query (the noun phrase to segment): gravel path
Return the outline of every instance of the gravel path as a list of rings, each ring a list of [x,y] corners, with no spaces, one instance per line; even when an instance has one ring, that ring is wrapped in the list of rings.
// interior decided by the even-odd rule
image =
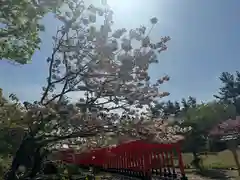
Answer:
[[[239,179],[238,176],[238,175],[237,171],[231,170],[232,171],[228,170],[230,171],[224,170],[209,170],[209,171],[202,175],[199,175],[193,172],[187,172],[187,176],[189,180],[234,180]]]
[[[189,180],[234,180],[238,179],[237,177],[237,173],[236,171],[232,171],[214,170],[209,170],[203,175],[199,175],[193,171],[187,171],[187,176]],[[99,174],[97,180],[99,179],[99,180],[105,175],[106,177],[110,177],[114,180],[118,180],[122,179],[127,180],[136,180],[139,178],[131,178],[127,176],[120,176],[116,174],[103,173],[102,172],[100,176]],[[159,179],[157,178],[152,178],[155,179]],[[105,178],[108,179],[110,178]]]

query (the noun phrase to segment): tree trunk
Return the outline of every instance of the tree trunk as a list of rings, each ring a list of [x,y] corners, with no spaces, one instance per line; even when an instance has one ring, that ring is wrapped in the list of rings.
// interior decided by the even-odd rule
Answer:
[[[237,152],[237,144],[236,140],[231,140],[229,141],[228,142],[228,146],[230,151],[232,152],[234,159],[235,160],[238,171],[238,175],[240,176],[240,165],[239,158]]]
[[[201,171],[202,171],[202,166],[200,165],[201,159],[197,153],[198,152],[192,152],[193,154],[193,159],[192,163],[195,168]]]
[[[4,179],[7,180],[12,180],[16,179],[16,172],[18,168],[21,164],[20,162],[22,161],[24,155],[24,151],[25,147],[24,149],[25,144],[24,140],[23,140],[20,146],[16,152],[14,157],[13,158],[11,166],[7,173],[5,174]]]
[[[41,169],[41,167],[43,162],[44,156],[42,156],[40,150],[41,152],[41,148],[38,148],[35,153],[35,154],[33,158],[33,165],[29,175],[30,180],[31,179],[35,178],[37,174]]]
[[[35,149],[35,144],[33,140],[33,139],[27,137],[23,139],[21,144],[17,151],[16,152],[14,157],[13,158],[11,166],[9,170],[5,175],[4,179],[7,180],[15,180],[16,178],[16,173],[18,169],[19,166],[22,165],[26,167],[31,167],[32,156],[33,156]]]

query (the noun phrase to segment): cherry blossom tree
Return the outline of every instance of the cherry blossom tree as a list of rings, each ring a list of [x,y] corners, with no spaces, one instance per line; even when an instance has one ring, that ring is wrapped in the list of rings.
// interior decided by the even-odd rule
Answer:
[[[220,123],[216,126],[210,131],[210,136],[218,140],[225,141],[227,144],[229,149],[232,153],[236,163],[238,169],[238,173],[240,177],[240,165],[239,158],[237,152],[238,142],[240,134],[240,117],[238,116],[234,119],[229,119]]]
[[[157,23],[157,18],[150,19],[151,25],[149,29],[144,26],[129,30],[123,28],[112,31],[113,19],[113,12],[107,4],[103,2],[102,7],[97,7],[93,5],[87,6],[83,0],[66,2],[63,9],[56,14],[56,18],[62,22],[62,26],[58,30],[56,34],[53,38],[54,44],[53,50],[51,55],[47,60],[49,67],[49,73],[46,86],[43,89],[43,94],[40,102],[29,103],[25,102],[24,104],[26,111],[24,118],[28,125],[28,133],[23,140],[13,160],[11,168],[7,174],[6,179],[10,180],[14,179],[17,170],[22,164],[31,170],[24,175],[33,178],[39,171],[39,164],[43,160],[42,151],[45,149],[60,147],[63,143],[81,145],[85,144],[87,148],[92,148],[109,145],[109,140],[106,144],[106,139],[112,139],[125,136],[128,139],[145,138],[160,142],[175,141],[182,139],[182,136],[178,136],[178,131],[185,131],[178,127],[169,126],[162,120],[152,114],[151,110],[158,102],[162,98],[170,94],[167,92],[163,92],[159,89],[160,85],[169,80],[168,76],[161,77],[155,81],[150,79],[148,72],[150,65],[158,62],[159,54],[167,49],[166,43],[171,39],[168,36],[159,38],[157,42],[153,42],[150,36],[152,29]],[[72,93],[80,93],[84,96],[75,103],[69,101],[68,95]],[[25,157],[30,155],[30,159]],[[102,22],[102,25],[96,22]]]
[[[70,114],[70,109],[72,109],[71,120],[66,122],[71,122],[71,128],[67,128],[71,131],[74,131],[72,126],[97,127],[98,130],[100,126],[108,124],[111,129],[114,125],[120,128],[120,123],[129,121],[140,124],[150,118],[148,108],[152,107],[161,98],[169,95],[169,93],[160,91],[159,86],[170,78],[167,76],[160,78],[154,83],[150,83],[150,78],[148,74],[149,66],[153,63],[158,63],[157,54],[167,49],[166,42],[170,40],[170,37],[164,37],[160,38],[159,42],[152,42],[149,35],[157,22],[157,18],[150,19],[152,26],[149,31],[143,26],[128,31],[124,28],[118,29],[114,31],[110,30],[113,24],[113,12],[106,4],[101,8],[91,5],[87,7],[83,1],[71,2],[67,4],[69,8],[65,8],[65,12],[55,16],[64,24],[53,38],[55,43],[52,55],[48,58],[49,68],[49,74],[47,86],[43,88],[44,92],[40,103],[45,106],[49,106],[53,101],[60,105],[65,97],[65,95],[74,92],[80,92],[84,95],[75,106],[75,110],[71,107],[63,106],[66,111]],[[103,25],[95,25],[98,18],[103,21]],[[131,45],[134,41],[138,43],[138,48]],[[119,110],[121,112],[122,120],[120,120]],[[68,127],[64,124],[62,128]],[[140,110],[144,108],[146,112]]]

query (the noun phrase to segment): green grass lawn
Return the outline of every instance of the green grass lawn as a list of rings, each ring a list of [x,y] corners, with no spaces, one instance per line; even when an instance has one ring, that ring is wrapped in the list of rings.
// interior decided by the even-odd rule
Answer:
[[[204,167],[209,168],[235,168],[236,166],[234,159],[231,152],[228,150],[224,150],[224,151],[214,154],[214,153],[206,155],[202,155],[203,163]],[[188,153],[184,153],[186,154],[183,154],[183,158],[184,162],[185,165],[190,164],[193,158],[192,154]],[[240,150],[237,151],[239,157],[240,159]]]

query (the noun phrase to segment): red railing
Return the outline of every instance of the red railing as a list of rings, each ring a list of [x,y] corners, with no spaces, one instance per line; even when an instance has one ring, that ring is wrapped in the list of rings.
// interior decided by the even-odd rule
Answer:
[[[141,173],[145,176],[149,177],[155,174],[163,176],[176,176],[178,173],[185,177],[184,166],[181,153],[179,143],[171,144],[152,144],[140,140],[122,144],[112,148],[107,148],[97,149],[90,152],[78,154],[71,151],[61,151],[62,156],[61,160],[65,161],[65,162],[83,166],[89,166],[101,168],[103,170],[111,170],[116,172],[132,174],[133,173]],[[174,159],[177,159],[177,164],[175,163]],[[177,170],[179,171],[177,174]]]

